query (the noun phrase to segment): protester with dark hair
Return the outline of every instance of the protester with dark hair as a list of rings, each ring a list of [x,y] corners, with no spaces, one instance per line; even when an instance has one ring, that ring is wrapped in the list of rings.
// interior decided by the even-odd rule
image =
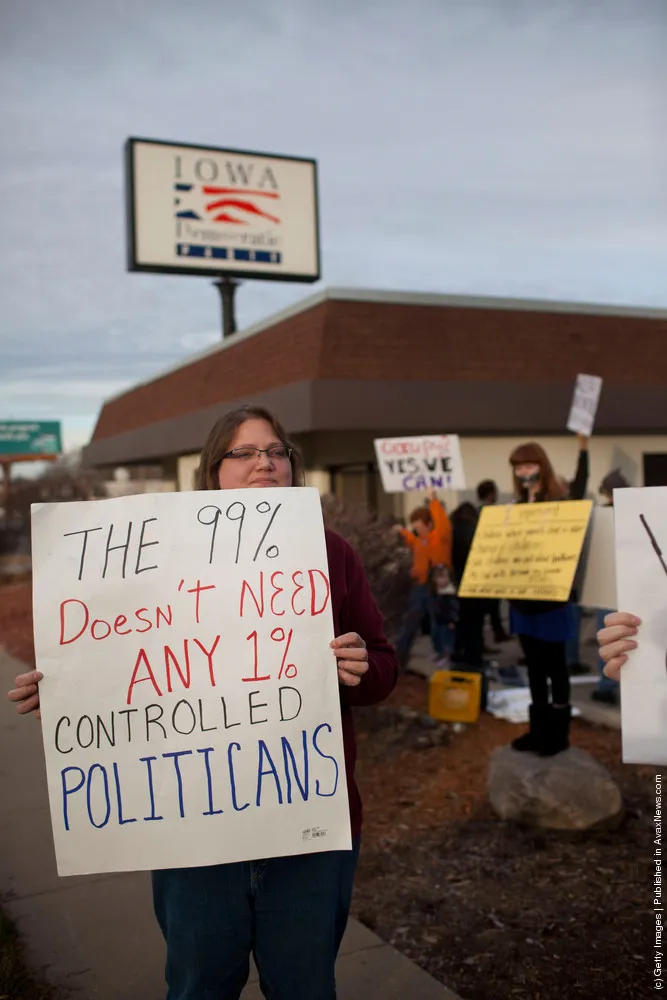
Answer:
[[[354,778],[355,746],[352,707],[376,703],[388,695],[396,682],[397,666],[394,653],[383,633],[382,621],[357,554],[341,536],[327,530],[326,538],[335,638],[331,644],[340,690],[344,748],[354,849],[257,860],[250,862],[153,871],[154,910],[167,943],[168,1000],[238,1000],[248,978],[251,953],[255,958],[263,994],[273,1000],[335,1000],[334,963],[348,917],[360,837],[361,804]],[[300,454],[272,413],[260,407],[240,407],[225,415],[213,428],[204,447],[196,477],[197,490],[215,490],[300,486],[304,479]],[[21,714],[38,709],[40,672],[34,671],[18,677],[9,696]]]
[[[596,701],[608,704],[617,705],[619,696],[619,685],[617,680],[605,673],[605,661],[600,656],[599,663],[600,680],[591,694],[591,698]],[[602,480],[599,490],[604,502],[604,506],[613,507],[613,494],[615,489],[628,488],[630,484],[620,470],[616,469],[611,472]],[[596,617],[596,628],[599,633],[605,628],[605,618],[613,613],[609,609],[598,609]]]
[[[479,483],[476,489],[479,506],[490,505],[495,505],[498,500],[498,488],[496,484],[493,480],[488,479]]]
[[[452,549],[452,531],[450,521],[444,507],[436,497],[435,491],[430,491],[428,506],[422,506],[412,511],[410,518],[410,531],[396,526],[397,531],[411,550],[413,558],[412,576],[413,582],[406,618],[396,643],[399,664],[403,670],[407,665],[411,647],[425,617],[429,619],[433,649],[439,662],[443,662],[448,648],[446,631],[438,620],[437,609],[429,583],[429,577],[434,566],[451,567]]]
[[[522,600],[511,602],[512,629],[519,637],[526,660],[532,700],[529,732],[513,741],[513,748],[520,751],[532,751],[544,756],[555,754],[569,747],[570,707],[570,683],[566,660],[566,643],[572,632],[572,613],[570,603]],[[531,503],[563,500],[564,496],[546,452],[539,444],[532,442],[517,447],[510,456],[516,501],[520,503]],[[551,684],[551,702],[549,698],[549,680]]]
[[[489,616],[495,642],[502,643],[509,641],[510,637],[503,626],[500,612],[501,602],[497,599],[490,599],[486,602],[486,612]],[[495,505],[498,501],[499,492],[497,485],[493,480],[488,479],[479,483],[477,487],[477,495],[479,507]],[[488,652],[497,652],[497,650],[488,650]]]
[[[486,709],[488,684],[485,671],[483,631],[485,615],[488,609],[488,602],[484,599],[461,597],[458,600],[458,616],[454,657],[455,666],[465,671],[479,672],[482,676],[481,705],[482,710]],[[452,549],[452,558],[454,579],[458,588],[461,582],[479,519],[479,511],[472,503],[464,502],[451,514],[453,544]]]
[[[459,607],[454,659],[457,664],[481,669],[483,662],[483,629],[486,603],[484,599],[460,597],[458,603]],[[464,501],[451,515],[452,531],[452,562],[454,578],[457,588],[461,583],[479,519],[479,512],[473,504]]]

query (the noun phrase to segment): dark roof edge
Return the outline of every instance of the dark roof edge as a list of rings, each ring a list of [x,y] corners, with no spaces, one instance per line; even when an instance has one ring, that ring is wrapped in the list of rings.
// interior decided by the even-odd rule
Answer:
[[[479,437],[553,435],[565,435],[572,390],[572,384],[523,384],[519,383],[320,379],[301,382],[269,390],[249,398],[230,401],[93,442],[82,451],[85,465],[106,466],[145,463],[199,451],[217,417],[243,402],[261,404],[275,412],[292,435],[314,432],[362,431],[387,436],[443,432]],[[667,387],[605,385],[595,430],[597,435],[666,434],[665,417],[667,410]]]

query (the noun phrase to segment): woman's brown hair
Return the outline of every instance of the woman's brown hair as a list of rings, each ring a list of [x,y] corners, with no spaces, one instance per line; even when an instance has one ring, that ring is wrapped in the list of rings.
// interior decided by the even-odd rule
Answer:
[[[516,447],[509,458],[513,469],[514,494],[518,500],[523,501],[527,500],[527,491],[516,475],[516,467],[523,464],[537,464],[540,469],[540,486],[537,499],[544,501],[564,500],[565,496],[563,489],[557,479],[552,465],[544,449],[535,442],[529,442]]]
[[[195,474],[195,490],[210,490],[219,489],[218,471],[225,454],[230,450],[231,442],[237,429],[248,420],[256,419],[265,421],[271,425],[277,437],[285,447],[291,450],[292,481],[294,486],[302,486],[304,482],[304,467],[302,455],[298,447],[290,441],[283,426],[269,410],[259,406],[243,405],[228,412],[216,422],[209,434],[201,454],[200,462]]]

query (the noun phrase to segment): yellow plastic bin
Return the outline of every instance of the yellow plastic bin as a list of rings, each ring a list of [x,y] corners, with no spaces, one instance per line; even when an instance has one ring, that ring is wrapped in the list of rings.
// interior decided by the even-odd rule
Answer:
[[[429,713],[432,717],[441,721],[471,723],[476,722],[480,714],[482,677],[480,673],[457,671],[438,671],[432,675],[429,688]]]

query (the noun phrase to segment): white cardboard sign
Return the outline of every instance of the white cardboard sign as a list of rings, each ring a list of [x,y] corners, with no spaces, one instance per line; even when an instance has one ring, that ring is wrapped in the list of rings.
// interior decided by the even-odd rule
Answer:
[[[593,508],[588,537],[585,546],[585,563],[583,571],[584,580],[580,595],[580,604],[585,607],[591,607],[606,610],[615,610],[617,606],[614,528],[614,508],[610,506],[598,507]]]
[[[642,622],[639,630],[637,650],[632,652],[621,673],[623,760],[630,763],[667,764],[667,568],[667,487],[630,488],[614,491],[618,609],[638,616]]]
[[[315,489],[299,488],[142,495],[101,501],[47,504],[33,506],[34,623],[37,666],[42,671],[41,708],[52,822],[59,874],[69,874],[206,865],[267,857],[351,848],[337,670],[331,648],[333,623],[325,541],[319,495]]]
[[[465,480],[459,439],[458,435],[432,435],[430,436],[383,439],[374,440],[376,456],[385,492],[395,493],[433,489],[447,489],[460,490],[465,489]]]
[[[597,376],[578,374],[576,381],[574,394],[566,429],[572,432],[582,434],[587,437],[591,436],[595,422],[602,386],[602,379]]]

